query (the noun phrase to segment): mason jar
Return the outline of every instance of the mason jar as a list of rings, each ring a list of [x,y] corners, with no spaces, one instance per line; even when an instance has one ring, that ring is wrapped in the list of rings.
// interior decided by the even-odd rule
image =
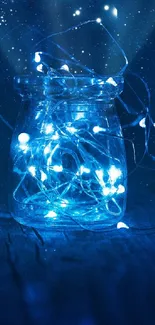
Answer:
[[[122,219],[126,208],[127,174],[125,148],[120,122],[115,107],[115,99],[123,90],[124,81],[123,76],[117,76],[97,78],[82,76],[70,77],[42,76],[28,76],[14,77],[15,87],[22,99],[22,103],[12,138],[10,153],[10,183],[9,204],[12,216],[20,223],[25,225],[43,229],[48,228],[58,230],[79,230],[83,229],[99,231],[114,225]]]

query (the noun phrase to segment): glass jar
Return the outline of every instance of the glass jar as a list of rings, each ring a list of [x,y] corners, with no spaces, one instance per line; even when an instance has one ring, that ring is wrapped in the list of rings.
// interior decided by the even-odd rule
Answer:
[[[74,230],[79,229],[102,230],[117,223],[123,217],[126,205],[127,177],[125,147],[120,122],[115,109],[114,100],[123,90],[124,81],[123,76],[105,77],[101,79],[82,76],[70,77],[54,77],[48,75],[35,77],[31,76],[15,77],[15,86],[24,101],[18,117],[11,144],[11,152],[10,177],[11,191],[9,197],[9,202],[12,215],[19,223],[38,228],[47,228],[59,230]]]

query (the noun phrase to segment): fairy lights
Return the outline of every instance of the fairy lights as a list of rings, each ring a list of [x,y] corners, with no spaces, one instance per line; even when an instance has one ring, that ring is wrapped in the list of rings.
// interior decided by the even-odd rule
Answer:
[[[125,65],[122,69],[120,75],[108,77],[96,76],[94,71],[74,58],[73,54],[68,54],[58,45],[58,49],[65,53],[65,59],[57,59],[58,70],[49,65],[49,61],[53,62],[53,57],[43,52],[36,52],[34,56],[34,63],[37,75],[17,78],[18,89],[21,95],[26,97],[31,95],[30,113],[23,122],[23,132],[15,130],[18,143],[12,142],[14,156],[12,158],[15,173],[13,175],[16,179],[13,192],[14,212],[15,218],[21,222],[38,227],[55,227],[63,230],[66,226],[70,229],[82,228],[99,230],[115,223],[122,218],[125,209],[126,199],[126,166],[124,142],[122,140],[120,124],[114,106],[114,99],[123,89],[123,79],[122,74],[127,64],[127,60],[125,56]],[[73,32],[90,24],[99,24],[98,28],[103,28],[101,17],[87,22],[69,30]],[[83,57],[86,52],[82,46],[80,52]],[[76,16],[80,15],[80,9],[75,11]],[[114,136],[109,133],[110,129],[114,129]],[[20,210],[24,210],[22,221]],[[24,152],[18,147],[25,146]],[[79,69],[83,74],[79,75]]]
[[[66,222],[69,226],[72,222],[74,227],[85,224],[89,228],[89,223],[100,221],[100,227],[105,224],[109,225],[114,222],[114,217],[121,218],[124,208],[126,192],[126,171],[124,163],[124,148],[121,141],[117,138],[110,137],[105,140],[106,128],[101,126],[108,120],[105,114],[105,122],[102,117],[100,127],[95,124],[98,119],[98,115],[94,116],[93,121],[88,121],[87,112],[91,111],[91,101],[83,101],[81,116],[79,115],[77,120],[76,110],[78,105],[76,96],[72,103],[67,104],[66,100],[61,102],[61,107],[57,110],[52,106],[43,101],[35,104],[40,112],[31,117],[32,129],[30,138],[29,133],[19,133],[18,140],[20,144],[29,146],[29,150],[24,155],[19,154],[17,161],[16,173],[21,177],[22,186],[25,192],[24,206],[28,203],[33,205],[38,216],[38,224],[44,225],[43,219],[48,220],[47,226],[52,226],[53,220],[58,227]],[[18,202],[21,198],[19,189],[15,189],[13,194],[14,200]],[[48,108],[48,114],[42,115],[43,107]],[[30,217],[32,213],[28,204],[26,212]],[[24,175],[21,169],[28,164],[27,170]],[[120,148],[116,156],[115,147],[118,144]],[[38,129],[38,136],[33,135],[33,130]],[[108,115],[109,123],[112,121],[112,116]],[[100,101],[100,105],[104,106],[104,101]],[[121,133],[119,127],[117,132]],[[102,84],[106,87],[107,83]],[[32,219],[30,223],[34,223]]]

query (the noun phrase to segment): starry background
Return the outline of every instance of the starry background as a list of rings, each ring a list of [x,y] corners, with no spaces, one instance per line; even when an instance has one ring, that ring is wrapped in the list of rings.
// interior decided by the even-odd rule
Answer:
[[[9,149],[12,132],[11,128],[15,127],[16,119],[21,106],[21,100],[14,90],[13,83],[13,76],[31,72],[32,66],[31,59],[35,49],[40,50],[52,51],[51,42],[46,40],[36,47],[36,44],[52,33],[61,31],[85,21],[100,18],[105,26],[125,52],[129,62],[125,77],[135,90],[138,97],[147,105],[147,94],[139,80],[130,76],[130,72],[136,73],[147,82],[151,95],[151,107],[150,114],[155,122],[155,61],[154,57],[155,49],[155,0],[143,1],[145,0],[129,1],[119,0],[115,1],[85,0],[87,1],[67,0],[2,0],[0,4],[0,153],[1,160],[0,181],[0,201],[1,211],[7,211],[8,175],[8,167]],[[99,295],[100,284],[97,284],[90,273],[91,283],[89,294],[96,321],[89,317],[81,323],[72,320],[71,324],[78,325],[116,324],[115,319],[121,324],[134,324],[138,322],[142,324],[155,324],[154,302],[155,294],[154,269],[154,237],[153,233],[155,225],[154,215],[155,207],[155,184],[154,177],[155,162],[146,156],[141,168],[137,168],[128,178],[128,196],[125,220],[137,235],[122,233],[116,236],[104,237],[105,242],[95,247],[99,253],[99,259],[103,263],[100,271],[95,270],[95,276],[101,280],[104,276],[108,283],[103,282],[103,286]],[[17,260],[11,257],[10,248],[13,239],[8,238],[4,246],[7,247],[8,258],[13,276],[13,285],[9,277],[9,272],[2,262],[3,277],[7,273],[7,286],[0,285],[5,309],[9,294],[9,303],[11,322],[1,307],[3,318],[1,324],[29,324],[31,319],[38,324],[46,324],[52,318],[50,300],[46,290],[48,286],[53,288],[50,273],[54,251],[50,246],[44,247],[40,236],[41,246],[34,244],[37,263],[32,262],[34,257],[28,243],[25,245],[14,226],[12,231],[11,224],[7,225],[8,220],[2,224],[1,236],[10,231],[15,242],[18,259],[23,255],[26,261],[19,264],[21,268],[19,274],[12,263]],[[117,48],[110,41],[106,33],[98,33],[94,41],[90,30],[89,40],[83,40],[84,47],[80,48],[79,39],[74,50],[81,55],[82,51],[88,54],[92,65],[98,63],[95,68],[105,74],[118,72],[124,63],[123,58]],[[132,114],[133,110],[140,114],[141,108],[136,96],[129,88],[126,83],[122,98],[128,105],[131,114],[127,114],[122,106],[116,101],[117,110],[123,125],[131,123],[135,118]],[[144,129],[138,126],[124,129],[124,138],[131,139],[135,145],[137,161],[141,158],[145,146]],[[64,295],[65,290],[71,287],[61,274],[61,282],[63,289],[57,287],[55,308],[58,312],[59,297]],[[133,152],[129,142],[125,140],[129,173],[136,168],[133,159]],[[154,129],[151,129],[149,148],[150,154],[155,155],[155,136]],[[33,274],[29,284],[29,278],[26,274],[26,269]],[[63,320],[52,324],[70,325]],[[103,53],[102,61],[95,59],[98,54]],[[66,45],[70,43],[66,35],[63,40]],[[24,294],[25,300],[21,306],[19,302]],[[77,281],[77,275],[75,271],[73,283]],[[2,244],[1,257],[5,260]],[[43,267],[46,271],[46,281],[41,280],[45,275]],[[151,235],[147,233],[144,229],[151,229]],[[98,53],[92,49],[97,45]],[[34,272],[37,279],[37,284],[34,280]],[[18,315],[18,322],[15,316],[15,310]],[[17,240],[18,236],[24,250]],[[47,250],[51,253],[51,257],[47,254]],[[93,254],[89,252],[93,262]],[[36,312],[32,313],[32,309],[36,308]],[[71,260],[67,259],[68,266]],[[61,268],[65,267],[62,261]],[[40,307],[41,313],[37,314]]]

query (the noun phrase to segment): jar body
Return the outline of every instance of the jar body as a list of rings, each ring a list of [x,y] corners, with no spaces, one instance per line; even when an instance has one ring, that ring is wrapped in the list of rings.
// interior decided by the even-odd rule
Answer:
[[[121,219],[124,214],[126,203],[126,179],[127,175],[125,150],[120,123],[115,110],[114,102],[110,103],[106,103],[102,100],[56,100],[50,98],[45,100],[31,100],[30,104],[27,110],[20,112],[12,139],[11,148],[10,183],[11,183],[10,202],[11,213],[20,223],[38,228],[48,227],[60,230],[67,229],[77,229],[79,228],[99,230],[117,223]]]

